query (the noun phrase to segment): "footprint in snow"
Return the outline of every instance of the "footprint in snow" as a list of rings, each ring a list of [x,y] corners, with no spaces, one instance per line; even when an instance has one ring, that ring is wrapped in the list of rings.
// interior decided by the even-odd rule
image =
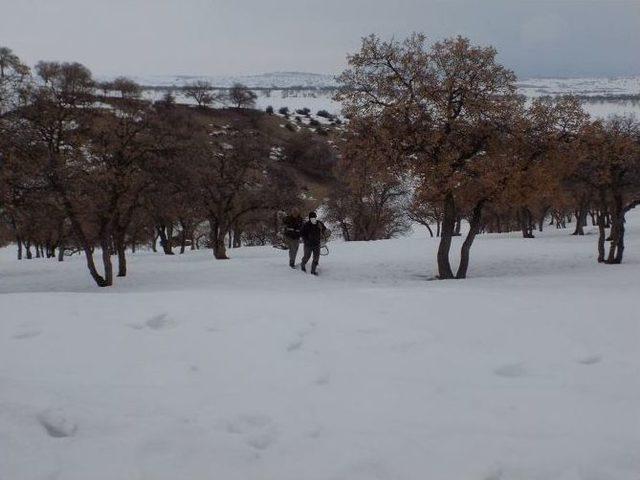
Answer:
[[[528,373],[523,363],[517,363],[513,364],[507,364],[494,369],[494,372],[496,375],[508,378],[516,378],[524,376]]]
[[[148,319],[145,323],[147,327],[153,330],[160,330],[174,326],[175,322],[170,318],[169,318],[167,313],[163,313],[154,316]]]
[[[328,372],[317,377],[314,383],[318,386],[324,386],[329,384],[331,379],[331,374]]]
[[[241,434],[251,433],[254,430],[263,428],[269,426],[272,422],[271,418],[265,415],[259,414],[246,414],[238,416],[232,420],[228,421],[227,424],[226,429],[228,433]]]
[[[227,422],[226,427],[227,432],[233,434],[238,434],[244,436],[245,443],[256,450],[265,450],[271,446],[277,439],[277,430],[274,423],[270,417],[260,414],[248,414],[241,415],[232,420]]]
[[[51,438],[64,438],[73,436],[77,430],[77,425],[67,417],[64,411],[60,409],[46,409],[37,415],[37,420]]]
[[[177,323],[169,317],[167,313],[163,313],[156,315],[152,316],[143,323],[129,324],[129,327],[136,330],[150,329],[156,331],[174,327]]]
[[[595,354],[597,355],[592,355],[584,357],[578,360],[579,363],[585,365],[593,365],[601,362],[602,361],[602,357],[603,356]]]
[[[317,327],[317,322],[310,322],[307,328],[298,332],[297,334],[297,338],[292,341],[288,344],[286,348],[287,352],[292,352],[298,350],[303,346],[305,337],[311,333]]]
[[[42,332],[42,330],[36,329],[33,329],[29,330],[25,330],[18,333],[14,334],[12,338],[17,339],[26,339],[33,338],[39,336]]]
[[[270,431],[249,435],[246,439],[247,444],[255,449],[260,450],[265,450],[269,447],[274,443],[275,439],[274,433]]]
[[[289,343],[286,348],[287,352],[293,352],[298,350],[302,347],[303,343],[303,338],[301,337]]]

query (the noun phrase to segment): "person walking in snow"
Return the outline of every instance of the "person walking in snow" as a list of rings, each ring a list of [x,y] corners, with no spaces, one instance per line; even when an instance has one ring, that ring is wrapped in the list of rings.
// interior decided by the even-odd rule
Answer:
[[[326,234],[327,230],[324,224],[320,221],[318,221],[316,213],[312,211],[309,214],[309,219],[303,226],[301,230],[301,236],[304,243],[304,253],[301,264],[301,269],[306,272],[306,264],[312,255],[313,256],[311,268],[311,272],[313,275],[317,275],[317,267],[319,262],[321,243]]]
[[[304,222],[301,216],[300,211],[296,206],[291,210],[290,214],[283,219],[285,242],[288,248],[289,254],[289,264],[292,269],[295,269],[295,264],[300,242],[301,232]]]

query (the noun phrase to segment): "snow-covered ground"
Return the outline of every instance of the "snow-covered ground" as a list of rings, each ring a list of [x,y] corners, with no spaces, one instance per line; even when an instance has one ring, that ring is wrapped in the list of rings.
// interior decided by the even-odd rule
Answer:
[[[474,246],[469,280],[433,282],[435,242],[421,229],[409,238],[367,243],[332,243],[330,256],[322,258],[320,278],[288,269],[285,252],[268,247],[236,249],[228,262],[214,261],[207,250],[169,257],[144,251],[131,257],[130,276],[108,290],[92,287],[80,256],[61,263],[49,260],[15,261],[13,248],[0,250],[0,478],[10,480],[173,480],[177,479],[272,480],[637,480],[640,470],[640,214],[630,216],[625,264],[616,267],[595,264],[595,236],[571,237],[568,231],[550,230],[529,241],[513,235],[481,235]]]

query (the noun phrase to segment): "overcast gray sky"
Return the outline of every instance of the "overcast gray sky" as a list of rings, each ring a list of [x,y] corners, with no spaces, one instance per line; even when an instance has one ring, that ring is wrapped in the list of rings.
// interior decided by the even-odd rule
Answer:
[[[374,32],[386,37],[402,37],[412,31],[423,31],[433,40],[459,34],[470,37],[475,43],[492,44],[499,50],[501,61],[522,76],[606,76],[640,74],[640,0],[281,0],[0,0],[0,45],[9,46],[30,65],[41,59],[80,61],[99,74],[240,74],[276,71],[338,72],[344,67],[346,53],[357,49],[361,37]]]

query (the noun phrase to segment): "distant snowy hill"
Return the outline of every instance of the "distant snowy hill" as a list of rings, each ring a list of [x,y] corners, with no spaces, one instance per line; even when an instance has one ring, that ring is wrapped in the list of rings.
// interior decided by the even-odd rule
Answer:
[[[223,89],[228,88],[238,82],[256,90],[258,97],[256,108],[263,109],[269,106],[277,108],[286,107],[293,111],[303,108],[310,108],[312,112],[326,110],[333,114],[340,114],[341,106],[332,99],[338,84],[334,75],[302,72],[274,72],[253,75],[221,76],[191,75],[152,75],[136,76],[130,77],[146,88],[145,96],[150,99],[158,99],[162,94],[159,89],[173,88],[177,89],[195,81],[202,80],[209,81],[214,88]],[[624,115],[633,114],[640,118],[640,76],[609,78],[539,78],[523,79],[518,82],[519,92],[529,98],[570,94],[578,95],[582,100],[585,110],[595,118],[605,118],[613,114]],[[191,100],[176,92],[179,102],[189,103]],[[114,76],[97,76],[98,80],[112,80]]]
[[[528,97],[536,97],[546,95],[554,95],[573,94],[586,97],[614,97],[634,95],[640,95],[640,76],[634,76],[632,77],[598,78],[546,78],[524,79],[518,82],[519,90]]]
[[[193,82],[202,80],[210,82],[214,87],[227,88],[236,83],[241,83],[251,88],[293,88],[298,87],[306,89],[331,88],[338,85],[333,75],[299,72],[272,72],[252,75],[211,76],[203,75],[157,75],[131,76],[130,78],[142,85],[150,87],[180,87]],[[112,79],[112,76],[101,76],[97,77],[102,80]]]
[[[322,89],[335,88],[337,84],[335,75],[301,72],[273,72],[253,75],[214,76],[198,75],[154,75],[136,76],[130,77],[142,85],[150,87],[180,87],[192,82],[200,80],[207,80],[214,86],[220,88],[227,88],[237,82],[244,84],[251,88],[261,89],[265,88],[282,89],[298,87],[304,89]],[[548,95],[574,94],[584,96],[601,96],[640,95],[640,75],[630,77],[600,78],[540,78],[522,79],[518,82],[519,90],[528,97]],[[112,79],[112,76],[98,76],[100,80]]]

